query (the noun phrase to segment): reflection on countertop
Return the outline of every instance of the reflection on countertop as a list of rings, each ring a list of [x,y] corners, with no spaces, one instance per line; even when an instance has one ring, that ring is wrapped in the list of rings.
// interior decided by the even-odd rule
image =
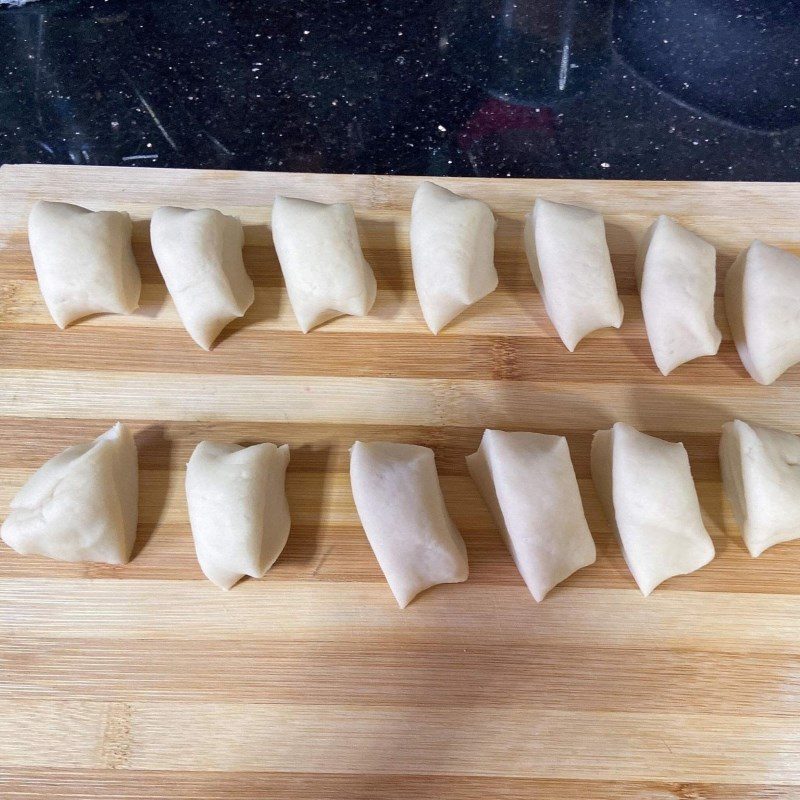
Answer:
[[[204,0],[79,2],[43,0],[21,8],[0,8],[0,161],[443,175],[753,180],[800,180],[800,8],[797,3],[651,0],[412,0],[397,4],[340,1],[283,3]]]

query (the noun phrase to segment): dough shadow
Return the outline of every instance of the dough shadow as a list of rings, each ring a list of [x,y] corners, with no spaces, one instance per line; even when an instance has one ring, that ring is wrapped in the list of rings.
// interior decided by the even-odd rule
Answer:
[[[398,317],[403,297],[403,291],[406,281],[406,275],[411,275],[410,252],[408,246],[399,244],[398,224],[390,220],[365,220],[357,218],[357,225],[364,255],[376,278],[378,297],[370,315],[377,319],[390,320]],[[380,248],[368,246],[379,241],[384,245]],[[402,260],[408,252],[407,263]]]
[[[130,560],[132,561],[141,553],[158,527],[164,514],[173,471],[168,468],[164,470],[167,478],[163,483],[155,482],[146,496],[141,490],[141,480],[139,494],[139,515],[140,521],[137,527],[137,534]],[[135,434],[139,463],[161,463],[170,464],[170,457],[174,444],[166,435],[166,427],[161,424],[154,424],[144,428]],[[140,522],[145,501],[152,510],[152,521],[147,523]],[[143,470],[140,466],[140,477]]]
[[[212,352],[226,341],[240,332],[280,318],[285,298],[285,287],[281,270],[272,242],[269,225],[244,225],[245,243],[243,250],[243,259],[246,272],[253,282],[256,296],[254,302],[241,318],[233,320],[223,329],[212,345]]]
[[[319,553],[319,536],[322,526],[322,513],[331,449],[331,445],[305,444],[291,449],[291,455],[287,473],[287,492],[291,515],[302,506],[305,516],[311,520],[300,524],[292,520],[292,525],[287,543],[274,565],[279,568],[293,566],[303,573],[302,577],[313,577],[322,565],[329,552]],[[292,497],[292,477],[299,474],[314,478],[304,483],[302,497]]]
[[[136,315],[151,319],[157,318],[164,306],[169,296],[167,288],[163,281],[146,284],[150,289],[151,296],[146,304],[140,304],[139,308],[133,313]],[[143,282],[143,289],[145,285]]]
[[[134,254],[136,262],[142,281],[142,288],[149,287],[155,289],[153,301],[144,306],[140,306],[133,314],[150,319],[156,318],[162,309],[168,296],[168,292],[157,264],[152,248],[150,238],[150,218],[143,220],[134,220],[132,238],[135,243]]]

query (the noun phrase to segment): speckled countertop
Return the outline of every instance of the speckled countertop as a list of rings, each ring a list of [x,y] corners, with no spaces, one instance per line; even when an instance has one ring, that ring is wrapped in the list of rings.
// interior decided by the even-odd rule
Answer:
[[[510,176],[765,180],[800,180],[800,10],[796,2],[717,0],[632,0],[613,2],[569,0],[408,0],[395,4],[362,0],[274,2],[158,0],[79,2],[40,2],[20,8],[0,8],[0,162],[77,163],[305,171]]]

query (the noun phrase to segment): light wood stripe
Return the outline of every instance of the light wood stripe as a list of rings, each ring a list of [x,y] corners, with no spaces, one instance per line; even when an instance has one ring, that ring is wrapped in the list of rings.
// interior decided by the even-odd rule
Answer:
[[[423,707],[377,708],[352,705],[193,703],[176,702],[115,704],[70,702],[26,701],[27,729],[53,743],[41,752],[43,761],[55,767],[112,766],[119,768],[197,770],[197,757],[210,771],[288,771],[299,758],[310,772],[349,774],[476,774],[475,749],[481,753],[482,774],[563,779],[686,780],[732,783],[761,779],[800,784],[800,771],[796,757],[800,734],[792,720],[738,715],[661,713],[645,714],[539,710],[533,719],[527,709],[495,708],[489,717],[478,712]],[[28,751],[18,737],[4,736],[0,759],[8,767]],[[9,715],[0,711],[0,730],[10,733],[20,722],[18,710]],[[98,721],[106,719],[105,736],[97,753]],[[65,709],[69,715],[61,727],[50,726]],[[506,747],[505,736],[516,742],[515,748]],[[66,749],[76,739],[78,749]]]
[[[11,702],[0,703],[0,763],[3,768],[18,767],[30,769],[36,767],[100,767],[100,755],[109,709],[114,704],[71,701],[28,700],[19,698]]]
[[[635,780],[647,775],[660,780],[750,781],[760,779],[800,783],[800,769],[796,758],[800,733],[792,720],[742,716],[659,714],[652,715],[538,711],[534,719],[526,709],[494,709],[491,715],[434,709],[364,709],[360,707],[234,705],[230,704],[174,704],[154,706],[133,704],[131,767],[158,768],[168,764],[189,770],[195,768],[194,753],[213,769],[284,769],[299,757],[309,771],[329,771],[333,763],[337,772],[378,773],[476,774],[475,750],[481,753],[481,774],[593,779],[611,778]],[[338,737],[328,737],[328,730],[338,730]],[[516,744],[508,748],[505,737]]]
[[[672,713],[684,708],[694,713],[737,714],[786,718],[786,701],[797,702],[800,691],[796,670],[796,656],[687,650],[668,648],[597,648],[589,652],[580,647],[520,643],[500,650],[484,643],[441,642],[424,645],[341,641],[288,642],[262,637],[257,640],[217,640],[161,641],[106,638],[49,639],[20,636],[6,649],[0,661],[0,696],[126,702],[201,701],[280,704],[309,703],[317,705],[360,704],[365,706],[406,705],[470,710],[475,707],[527,709],[533,718],[539,709],[607,712]],[[393,674],[393,682],[375,680],[382,674]]]
[[[32,579],[0,580],[0,635],[70,638],[195,639],[281,638],[287,642],[336,641],[344,637],[354,642],[374,641],[384,635],[396,643],[460,642],[464,647],[478,642],[499,647],[535,642],[544,647],[554,643],[567,646],[643,648],[658,647],[754,653],[800,654],[800,628],[795,597],[741,593],[661,592],[644,599],[636,589],[577,589],[553,593],[544,603],[533,604],[524,586],[444,586],[432,588],[403,613],[383,584],[247,581],[226,594],[207,582]]]
[[[696,390],[704,384],[677,386],[666,380],[644,386],[634,382],[599,385],[566,382],[544,388],[535,381],[507,381],[426,379],[264,376],[256,375],[236,376],[234,392],[230,376],[104,372],[92,370],[54,370],[0,369],[0,415],[30,418],[136,418],[148,420],[270,422],[456,426],[563,430],[578,425],[584,429],[601,429],[621,420],[645,429],[692,433],[718,431],[723,423],[737,417],[790,430],[800,429],[800,410],[795,401],[796,388],[779,384],[768,387],[739,383],[707,397]]]

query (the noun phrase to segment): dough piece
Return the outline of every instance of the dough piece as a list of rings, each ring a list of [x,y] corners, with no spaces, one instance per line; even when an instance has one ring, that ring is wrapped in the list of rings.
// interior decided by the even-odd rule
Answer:
[[[242,226],[239,220],[212,209],[193,210],[173,207],[161,207],[154,211],[151,222],[151,243],[160,270],[184,326],[196,343],[206,350],[210,348],[225,326],[233,320],[242,317],[254,301],[254,286],[245,269],[242,256],[244,237]]]
[[[728,271],[725,284],[725,299],[727,316],[738,352],[743,364],[753,379],[764,385],[772,384],[784,371],[800,360],[800,258],[778,248],[756,241],[740,254]]]
[[[0,539],[23,555],[34,554],[71,562],[102,562],[110,564],[123,564],[129,561],[136,536],[138,505],[137,449],[131,432],[125,424],[117,423],[108,431],[90,442],[70,447],[47,462],[34,473],[11,502],[11,511],[0,529]]]
[[[618,296],[601,214],[587,209],[537,198],[533,210],[526,218],[524,233],[525,248],[534,281],[542,296],[549,317],[563,342],[571,353],[587,334],[604,327],[620,328],[623,318],[623,307]]]
[[[714,545],[703,524],[699,502],[691,474],[687,453],[682,443],[672,443],[644,434],[625,424],[616,423],[611,429],[595,432],[591,452],[591,472],[607,518],[612,524],[619,538],[625,560],[642,593],[646,596],[664,580],[677,575],[690,573],[709,563],[715,557]]]
[[[435,334],[467,308],[493,291],[497,287],[498,277],[494,265],[494,232],[496,224],[490,208],[481,201],[463,198],[435,184],[425,181],[418,187],[413,200],[410,231],[411,253],[415,285],[424,319],[431,331]]]
[[[775,544],[800,538],[800,437],[784,431],[756,425],[750,425],[740,420],[724,424],[720,446],[720,460],[725,491],[730,500],[735,517],[742,531],[744,541],[752,556],[756,557]]]
[[[272,236],[286,284],[289,299],[301,329],[305,333],[322,323],[342,315],[366,316],[372,307],[376,296],[376,281],[371,268],[362,253],[353,209],[349,204],[339,203],[330,205],[299,199],[277,196],[272,211]]]
[[[290,458],[288,444],[278,447],[270,442],[247,447],[204,441],[195,448],[187,466],[186,491],[191,527],[198,561],[205,576],[222,589],[228,590],[246,575],[259,579],[270,569],[284,548],[290,531],[290,516],[285,490],[285,474]]]
[[[58,202],[36,201],[29,215],[29,242],[41,293],[53,320],[62,329],[74,321],[91,314],[102,313],[131,313],[137,309],[141,290],[141,280],[131,246],[131,220],[127,213],[112,211],[93,212],[80,206]]]
[[[721,339],[721,334],[714,320],[714,296],[716,284],[716,251],[712,245],[663,214],[648,230],[640,246],[636,263],[636,273],[647,334],[657,367],[665,376],[681,364],[701,356],[717,354]]]
[[[404,609],[416,595],[435,584],[464,582],[468,575],[467,553],[463,540],[448,514],[441,491],[432,450],[421,446],[384,442],[355,443],[351,451],[350,474],[352,491],[360,519],[379,564],[400,607]]]
[[[477,452],[467,457],[468,469],[492,513],[508,548],[533,597],[540,602],[551,589],[577,570],[596,562],[595,546],[585,518],[577,481],[570,457],[567,441],[565,437],[525,432],[506,432],[486,429]]]

